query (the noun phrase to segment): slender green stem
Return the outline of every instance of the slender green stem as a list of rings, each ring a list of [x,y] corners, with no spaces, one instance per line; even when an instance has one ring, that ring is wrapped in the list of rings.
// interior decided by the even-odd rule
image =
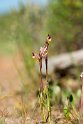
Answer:
[[[43,87],[42,74],[42,57],[39,62],[40,66],[40,91],[43,92]]]
[[[51,123],[51,113],[50,100],[49,96],[48,85],[47,88],[47,103],[48,115],[47,120],[48,118],[49,123]],[[48,83],[48,54],[45,59],[46,69],[46,80]]]
[[[82,113],[83,115],[83,78],[81,78],[82,84],[82,92],[80,105],[80,110]]]
[[[44,100],[43,91],[43,87],[42,74],[42,57],[39,62],[40,66],[40,106],[42,119],[45,121],[45,115],[44,104]]]
[[[44,101],[44,97],[43,94],[44,96],[43,92],[40,92],[40,103],[41,115],[43,122],[47,121],[46,120],[45,113]]]
[[[46,69],[46,80],[48,83],[48,54],[45,59]]]
[[[50,103],[49,92],[47,88],[47,101],[48,113],[48,118],[49,124],[51,121],[51,108]]]

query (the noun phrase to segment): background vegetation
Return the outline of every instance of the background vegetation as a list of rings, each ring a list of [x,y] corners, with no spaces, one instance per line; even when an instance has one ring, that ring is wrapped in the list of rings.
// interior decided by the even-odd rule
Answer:
[[[0,17],[0,56],[9,56],[10,58],[15,55],[18,54],[22,57],[23,67],[24,65],[25,71],[23,72],[15,65],[18,72],[20,76],[22,85],[21,89],[26,97],[25,98],[30,94],[29,100],[31,96],[33,98],[31,94],[35,93],[35,96],[39,85],[39,76],[38,72],[36,72],[34,60],[32,58],[32,51],[34,51],[38,52],[39,48],[45,41],[45,39],[48,33],[51,34],[53,41],[49,49],[49,56],[57,55],[60,54],[76,50],[81,49],[83,48],[83,1],[81,0],[48,0],[47,4],[44,6],[36,4],[32,5],[22,5],[24,4],[19,5],[19,10],[11,10],[11,12],[5,14],[1,14]],[[72,78],[70,80],[68,76],[59,80],[52,78],[53,83],[54,83],[50,90],[52,94],[51,93],[51,97],[54,103],[55,97],[53,94],[57,94],[54,90],[58,91],[62,90],[60,89],[61,85],[60,82],[64,82],[63,83],[67,81],[72,82]],[[70,88],[67,94],[66,89],[63,95],[63,102],[66,93],[66,97],[69,92],[70,92]],[[78,68],[76,68],[77,74],[79,74]],[[76,80],[73,80],[78,82],[79,81],[76,76]],[[57,101],[61,102],[60,101],[56,95]],[[80,88],[77,89],[79,90],[74,93],[78,93]],[[59,94],[61,99],[61,94]],[[56,88],[56,84],[58,84],[57,86]],[[27,101],[26,98],[25,101]]]

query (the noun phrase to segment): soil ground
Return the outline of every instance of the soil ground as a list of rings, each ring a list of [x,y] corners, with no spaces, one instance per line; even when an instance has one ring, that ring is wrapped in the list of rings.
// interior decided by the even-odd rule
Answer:
[[[16,94],[18,93],[16,92],[20,92],[21,90],[21,80],[18,72],[17,69],[18,68],[22,70],[23,68],[23,64],[21,60],[21,58],[17,53],[17,55],[9,57],[10,56],[0,56],[0,121],[3,121],[5,122],[3,123],[0,122],[0,124],[4,124],[4,123],[9,124],[42,124],[45,122],[41,122],[39,118],[40,116],[37,110],[35,112],[33,116],[32,115],[32,118],[30,114],[33,112],[29,113],[29,112],[27,113],[25,118],[16,116],[17,114],[16,108],[19,108],[20,110],[20,96]],[[74,120],[71,123],[70,119],[69,121],[65,119],[64,114],[63,116],[63,112],[61,112],[59,107],[56,107],[52,109],[52,122],[50,123],[55,124],[77,124],[79,123]],[[45,124],[47,124],[46,122]],[[30,102],[31,104],[31,101]]]

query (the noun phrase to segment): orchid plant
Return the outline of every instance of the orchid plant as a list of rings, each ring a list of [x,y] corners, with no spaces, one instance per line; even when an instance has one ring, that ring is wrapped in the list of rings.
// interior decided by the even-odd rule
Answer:
[[[49,97],[48,86],[46,87],[45,88],[43,84],[42,69],[42,59],[46,60],[45,61],[46,69],[46,81],[48,84],[48,49],[50,42],[51,44],[52,39],[50,35],[48,34],[46,41],[43,47],[40,47],[39,54],[37,54],[33,52],[32,53],[32,58],[33,58],[39,61],[40,73],[40,98],[39,96],[40,100],[41,114],[42,114],[44,122],[47,121],[51,122],[51,110],[50,101]],[[45,105],[46,103],[48,114],[48,115],[46,118],[45,113]]]

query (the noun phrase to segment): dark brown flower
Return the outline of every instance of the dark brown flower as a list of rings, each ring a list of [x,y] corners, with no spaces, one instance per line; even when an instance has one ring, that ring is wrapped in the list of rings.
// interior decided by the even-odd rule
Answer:
[[[39,61],[40,60],[40,56],[37,54],[33,52],[32,53],[32,58],[38,60]]]
[[[51,36],[48,34],[47,40],[48,44],[49,44],[52,40]]]

